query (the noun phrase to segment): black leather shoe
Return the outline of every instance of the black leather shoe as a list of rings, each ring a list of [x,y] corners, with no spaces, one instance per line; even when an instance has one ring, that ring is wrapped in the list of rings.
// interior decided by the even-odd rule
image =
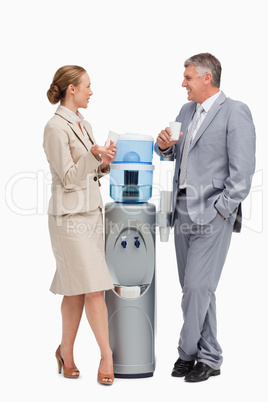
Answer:
[[[183,377],[188,374],[190,373],[194,366],[195,360],[187,361],[181,360],[183,359],[177,358],[179,359],[175,362],[173,370],[171,374],[172,376],[177,377]]]
[[[206,364],[202,362],[198,362],[193,369],[189,374],[185,376],[185,381],[188,382],[199,382],[207,380],[210,376],[215,376],[220,375],[220,371],[219,369],[217,370],[213,369]]]

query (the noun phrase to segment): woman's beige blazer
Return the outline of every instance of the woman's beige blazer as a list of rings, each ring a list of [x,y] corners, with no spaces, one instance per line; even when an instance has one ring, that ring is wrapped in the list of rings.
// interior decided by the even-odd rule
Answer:
[[[52,195],[49,203],[48,212],[49,215],[59,215],[79,213],[90,211],[102,206],[102,201],[99,187],[100,185],[98,179],[110,170],[109,165],[101,171],[100,167],[102,160],[100,156],[95,157],[91,152],[83,135],[77,124],[71,120],[70,116],[62,109],[58,108],[55,114],[45,127],[43,146],[49,163],[52,176]],[[95,144],[91,126],[88,122],[84,121],[83,123],[91,141]]]

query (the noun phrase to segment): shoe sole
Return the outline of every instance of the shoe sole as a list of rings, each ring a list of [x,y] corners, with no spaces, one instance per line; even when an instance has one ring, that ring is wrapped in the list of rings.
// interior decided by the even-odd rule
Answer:
[[[216,370],[210,374],[207,378],[194,380],[189,379],[185,379],[185,382],[192,382],[192,383],[205,381],[209,379],[209,377],[213,376],[217,376],[221,374],[220,370]]]

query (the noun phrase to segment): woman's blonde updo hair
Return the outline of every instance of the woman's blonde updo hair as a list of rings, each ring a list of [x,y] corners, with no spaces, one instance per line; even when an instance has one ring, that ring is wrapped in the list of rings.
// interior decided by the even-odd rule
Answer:
[[[48,91],[47,92],[47,96],[51,104],[55,104],[65,98],[67,88],[71,84],[75,86],[78,86],[81,80],[81,76],[87,71],[85,69],[79,66],[73,65],[67,65],[58,69],[55,74],[52,82]]]

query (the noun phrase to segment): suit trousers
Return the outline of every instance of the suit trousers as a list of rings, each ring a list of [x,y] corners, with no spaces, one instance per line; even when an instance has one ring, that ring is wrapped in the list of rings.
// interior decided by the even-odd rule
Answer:
[[[226,257],[229,247],[233,228],[233,224],[227,220],[224,220],[218,212],[216,216],[211,222],[205,225],[198,225],[191,220],[187,210],[186,199],[186,195],[179,193],[177,200],[177,209],[174,227],[174,236],[178,269],[180,283],[182,288],[182,301],[183,323],[180,335],[178,349],[180,358],[187,361],[194,360],[208,364],[212,369],[219,369],[222,363],[222,350],[217,340],[216,302],[215,293]]]

